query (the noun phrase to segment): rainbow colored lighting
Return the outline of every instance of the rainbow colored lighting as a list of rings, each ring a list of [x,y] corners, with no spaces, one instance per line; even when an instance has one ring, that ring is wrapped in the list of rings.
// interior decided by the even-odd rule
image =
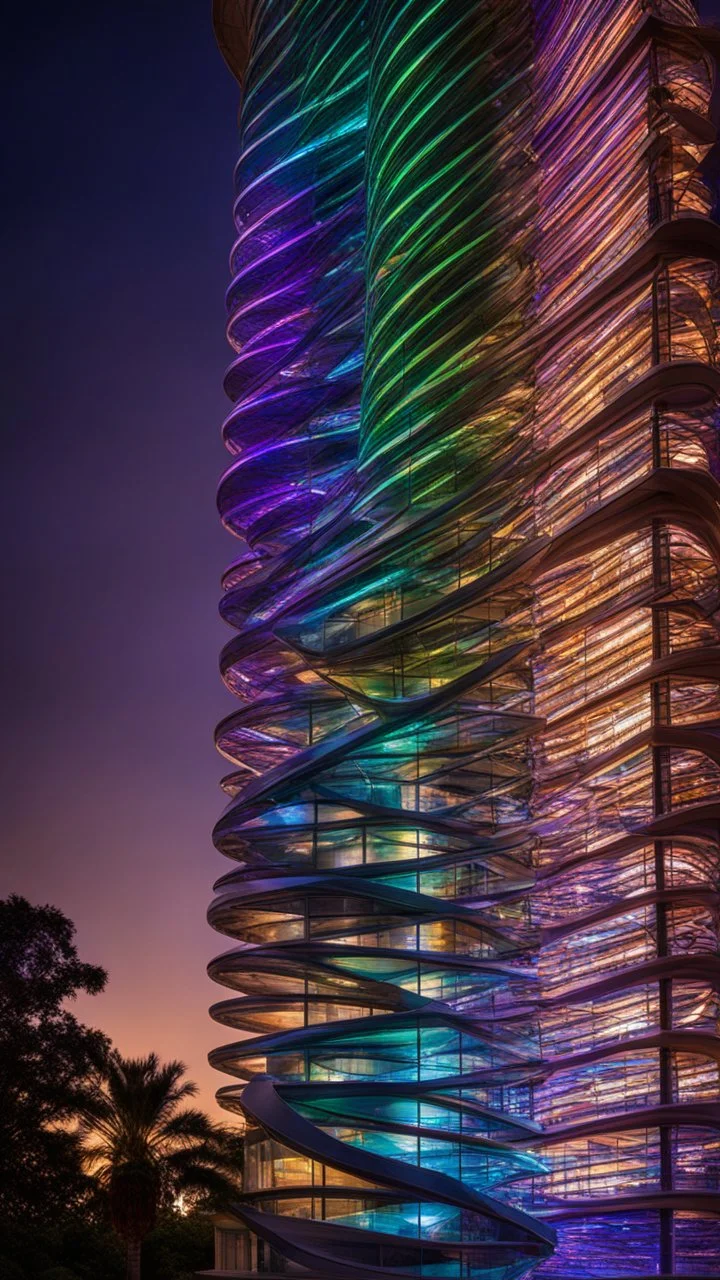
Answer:
[[[233,460],[219,487],[220,514],[243,550],[226,575],[222,614],[235,632],[222,653],[222,672],[240,707],[217,728],[218,748],[233,764],[215,844],[237,865],[218,882],[209,919],[233,944],[209,968],[229,994],[211,1012],[235,1037],[210,1057],[233,1080],[218,1096],[246,1125],[244,1192],[218,1230],[218,1274],[446,1280],[617,1280],[720,1276],[720,1039],[718,1035],[720,828],[720,458],[718,454],[720,234],[707,181],[720,33],[702,27],[687,0],[215,0],[217,39],[242,88],[226,388],[233,404],[224,432]]]

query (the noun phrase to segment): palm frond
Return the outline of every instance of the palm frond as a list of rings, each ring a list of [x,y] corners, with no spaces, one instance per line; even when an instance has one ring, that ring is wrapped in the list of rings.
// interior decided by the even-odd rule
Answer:
[[[178,1174],[176,1185],[178,1189],[202,1193],[225,1202],[237,1197],[239,1189],[237,1181],[218,1171],[210,1168],[203,1164],[189,1165]]]
[[[193,1083],[184,1079],[185,1067],[179,1060],[161,1064],[157,1054],[125,1059],[115,1051],[107,1057],[103,1074],[82,1105],[78,1130],[83,1146],[86,1169],[106,1192],[117,1199],[118,1178],[128,1177],[127,1170],[154,1170],[159,1203],[170,1204],[181,1189],[224,1198],[238,1193],[238,1162],[237,1142],[233,1131],[215,1123],[198,1108],[181,1105],[198,1091]]]
[[[169,1117],[159,1126],[158,1133],[164,1139],[184,1138],[201,1139],[214,1138],[219,1130],[205,1113],[195,1108],[186,1108]]]

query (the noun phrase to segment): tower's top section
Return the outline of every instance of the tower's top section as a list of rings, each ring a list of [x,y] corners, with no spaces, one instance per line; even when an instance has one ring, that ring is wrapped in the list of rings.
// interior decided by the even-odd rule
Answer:
[[[248,0],[213,0],[213,24],[219,49],[227,65],[238,81],[242,81],[248,57],[250,20]]]

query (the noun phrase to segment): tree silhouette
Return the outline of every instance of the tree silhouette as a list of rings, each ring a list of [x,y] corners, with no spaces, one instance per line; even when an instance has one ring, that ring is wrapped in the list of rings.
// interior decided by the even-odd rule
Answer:
[[[81,1202],[87,1188],[78,1140],[71,1123],[86,1104],[88,1092],[102,1067],[110,1045],[104,1035],[83,1025],[64,1005],[81,991],[96,995],[105,985],[107,975],[101,967],[80,962],[74,941],[75,926],[57,907],[35,906],[22,897],[13,895],[0,902],[0,1219],[7,1223],[45,1221]]]
[[[82,1132],[86,1166],[107,1194],[113,1226],[126,1243],[128,1280],[140,1280],[142,1241],[155,1224],[160,1209],[169,1207],[185,1192],[195,1200],[227,1200],[239,1191],[236,1143],[230,1130],[215,1124],[200,1110],[181,1105],[198,1091],[193,1083],[183,1080],[186,1067],[178,1060],[162,1064],[154,1053],[144,1058],[126,1059],[116,1052],[110,1053],[103,1077],[84,1112]]]

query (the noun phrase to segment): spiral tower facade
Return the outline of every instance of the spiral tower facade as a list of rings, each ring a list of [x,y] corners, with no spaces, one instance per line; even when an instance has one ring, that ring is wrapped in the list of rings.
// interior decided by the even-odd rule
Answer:
[[[218,747],[234,766],[215,843],[237,866],[219,881],[209,919],[233,944],[209,969],[229,993],[211,1012],[234,1036],[211,1060],[234,1079],[218,1096],[246,1125],[244,1193],[219,1236],[218,1272],[482,1280],[720,1274],[720,1040],[717,1036],[720,716],[717,308],[720,241],[709,182],[715,136],[710,107],[720,42],[686,0],[335,0],[215,0],[217,38],[242,87],[229,331],[227,445],[234,459],[219,488],[221,518],[244,548],[226,575],[222,615],[235,631],[222,656],[223,676],[241,705],[218,729]]]

